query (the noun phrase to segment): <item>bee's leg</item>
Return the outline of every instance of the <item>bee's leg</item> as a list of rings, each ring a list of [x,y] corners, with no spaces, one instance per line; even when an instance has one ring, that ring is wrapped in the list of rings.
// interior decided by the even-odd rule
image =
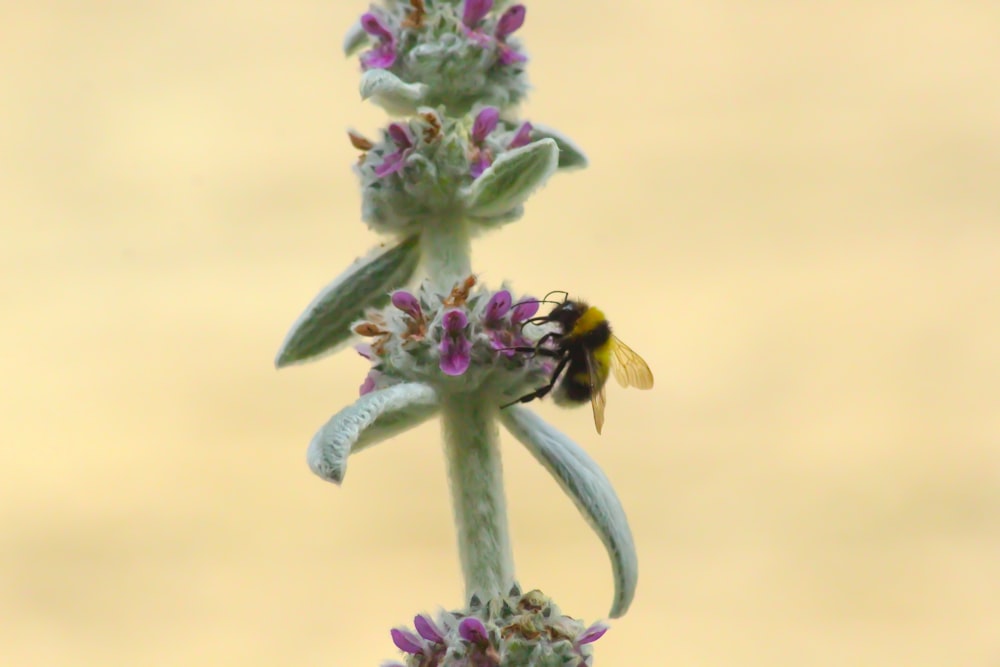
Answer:
[[[526,403],[536,399],[540,399],[547,395],[554,387],[570,359],[570,356],[564,356],[561,360],[553,372],[550,382],[543,386],[515,400],[501,406],[501,410],[517,403]]]
[[[546,348],[541,348],[525,346],[519,346],[517,347],[512,347],[500,348],[496,351],[514,351],[514,352],[535,354],[557,358],[563,356],[563,351]]]
[[[559,338],[561,334],[557,332],[550,332],[538,340],[534,346],[520,346],[501,348],[501,351],[511,351],[529,354],[538,354],[555,358],[559,358],[564,354],[561,350],[542,347],[543,345],[551,340]]]
[[[535,347],[537,349],[552,340],[560,337],[562,335],[558,332],[551,332],[544,335],[536,342]]]

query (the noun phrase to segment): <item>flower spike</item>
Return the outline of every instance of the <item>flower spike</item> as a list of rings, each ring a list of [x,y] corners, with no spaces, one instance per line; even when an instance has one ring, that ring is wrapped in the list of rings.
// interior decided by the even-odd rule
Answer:
[[[389,636],[404,658],[382,667],[592,667],[593,644],[608,631],[605,623],[586,624],[563,614],[546,595],[517,584],[507,523],[498,429],[502,423],[553,476],[597,533],[609,553],[615,586],[611,616],[623,615],[633,600],[637,578],[636,551],[623,509],[608,480],[585,452],[526,408],[511,402],[553,386],[567,362],[559,324],[537,314],[541,300],[515,295],[505,285],[491,291],[472,273],[471,238],[521,218],[528,198],[556,171],[586,166],[584,153],[558,131],[515,117],[527,90],[526,56],[518,36],[527,16],[525,5],[512,0],[373,0],[343,38],[344,53],[360,58],[360,96],[396,116],[376,135],[347,132],[352,148],[360,153],[353,168],[361,184],[361,218],[384,241],[321,291],[292,326],[274,361],[280,367],[315,359],[352,342],[367,367],[357,374],[359,398],[333,415],[314,435],[305,454],[310,469],[324,480],[341,484],[351,455],[438,416],[440,423],[467,605],[461,610],[413,617],[413,628],[393,627]]]

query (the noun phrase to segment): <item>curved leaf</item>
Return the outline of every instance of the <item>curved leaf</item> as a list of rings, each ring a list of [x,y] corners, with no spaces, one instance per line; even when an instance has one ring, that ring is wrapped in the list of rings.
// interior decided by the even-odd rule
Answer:
[[[563,489],[571,498],[605,545],[611,560],[615,585],[615,596],[609,616],[619,617],[625,614],[633,599],[637,582],[637,558],[632,536],[624,510],[610,482],[596,463],[583,449],[528,409],[518,406],[512,406],[500,411],[502,423],[555,478]]]
[[[419,258],[418,236],[414,236],[388,249],[379,249],[358,260],[345,272],[321,291],[292,326],[276,356],[275,365],[279,367],[315,359],[319,355],[330,352],[350,338],[351,324],[362,316],[365,308],[380,305],[388,301],[388,293],[406,283],[415,272]]]
[[[552,138],[558,146],[559,150],[558,169],[565,170],[579,169],[588,166],[588,159],[582,150],[572,140],[556,130],[547,126],[534,124],[531,135],[534,138]]]
[[[524,203],[534,190],[544,184],[556,169],[559,154],[556,142],[552,139],[544,139],[504,153],[471,184],[463,194],[466,211],[473,218],[496,218]]]
[[[313,437],[307,451],[307,461],[311,470],[324,479],[340,485],[345,474],[347,459],[350,454],[364,449],[423,422],[438,412],[439,402],[437,394],[430,386],[422,383],[403,383],[367,394],[334,415]]]
[[[425,94],[428,86],[422,83],[406,83],[398,77],[385,69],[369,69],[362,75],[360,85],[360,93],[363,100],[370,99],[390,113],[397,114],[404,114],[413,113],[419,105]]]
[[[363,29],[360,19],[350,27],[344,37],[342,46],[344,54],[347,58],[351,56],[366,45],[370,43],[370,37],[367,32]]]

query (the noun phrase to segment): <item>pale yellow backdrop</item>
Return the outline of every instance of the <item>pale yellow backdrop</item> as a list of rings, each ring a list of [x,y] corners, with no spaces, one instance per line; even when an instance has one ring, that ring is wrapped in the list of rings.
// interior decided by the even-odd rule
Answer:
[[[640,585],[634,607],[598,645],[599,665],[987,666],[1000,664],[1000,43],[996,2],[632,2],[535,0],[525,26],[535,87],[524,116],[562,129],[589,152],[591,169],[557,177],[529,203],[524,220],[477,243],[475,264],[485,281],[535,293],[562,288],[604,305],[622,337],[647,358],[658,380],[651,393],[611,390],[604,436],[597,437],[587,412],[537,408],[586,447],[614,480],[632,523],[640,555]],[[361,224],[347,127],[374,134],[385,116],[357,99],[357,65],[338,53],[343,30],[367,5],[363,2],[58,2],[4,3],[0,47],[0,379],[0,663],[7,665],[248,665],[366,666],[395,655],[387,630],[421,610],[458,605],[462,596],[436,424],[404,435],[356,459],[342,489],[311,476],[303,452],[315,428],[356,395],[366,364],[351,352],[277,373],[271,359],[288,326],[318,289],[377,241]],[[612,583],[604,550],[548,475],[509,438],[504,451],[519,577],[555,597],[569,613],[593,619],[608,612]]]

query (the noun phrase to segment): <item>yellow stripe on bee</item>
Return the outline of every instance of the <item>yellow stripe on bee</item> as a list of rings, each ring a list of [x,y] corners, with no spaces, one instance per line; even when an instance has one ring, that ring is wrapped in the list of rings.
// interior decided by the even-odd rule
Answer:
[[[596,370],[599,377],[606,377],[610,366],[611,346],[608,342],[593,350],[592,349],[591,355],[597,366]]]
[[[578,318],[570,332],[570,336],[580,336],[585,334],[593,329],[606,320],[603,312],[596,308],[591,306]]]

